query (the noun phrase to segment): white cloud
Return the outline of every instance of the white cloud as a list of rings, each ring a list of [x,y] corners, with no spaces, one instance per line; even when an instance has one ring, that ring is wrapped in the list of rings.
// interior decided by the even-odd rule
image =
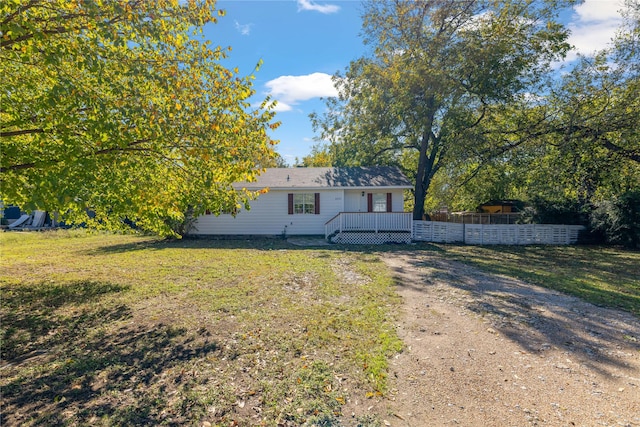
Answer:
[[[577,54],[591,55],[596,51],[606,48],[610,43],[617,29],[622,24],[622,17],[619,10],[623,8],[623,2],[619,0],[586,0],[574,8],[574,13],[568,27],[572,31],[568,42],[575,46],[574,51],[568,55],[568,60],[574,59]]]
[[[311,0],[297,0],[298,8],[299,11],[303,10],[306,11],[314,11],[319,12],[325,14],[329,14],[338,12],[341,8],[337,5],[325,4],[320,5]]]
[[[252,24],[240,24],[236,19],[235,23],[235,27],[238,32],[242,35],[246,36],[250,35]]]
[[[278,112],[283,112],[290,111],[294,108],[292,106],[286,103],[278,101],[273,109],[273,111]]]
[[[575,12],[579,17],[581,21],[598,21],[616,19],[620,19],[620,10],[625,6],[622,0],[585,0],[584,2],[574,7]]]
[[[308,75],[296,76],[281,76],[275,79],[268,81],[265,85],[268,89],[269,94],[279,102],[275,111],[288,111],[292,109],[292,105],[314,98],[325,97],[334,97],[339,95],[334,85],[330,74],[316,72]]]

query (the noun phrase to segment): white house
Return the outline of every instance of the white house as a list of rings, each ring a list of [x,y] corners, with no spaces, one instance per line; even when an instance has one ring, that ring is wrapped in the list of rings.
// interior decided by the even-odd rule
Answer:
[[[257,190],[268,188],[268,192],[250,202],[251,210],[241,210],[236,214],[204,215],[197,218],[190,235],[263,235],[267,236],[286,235],[323,235],[335,242],[358,243],[411,242],[412,214],[404,211],[404,190],[412,188],[411,182],[395,167],[374,166],[370,167],[336,168],[269,168],[252,183],[238,183],[236,187]]]

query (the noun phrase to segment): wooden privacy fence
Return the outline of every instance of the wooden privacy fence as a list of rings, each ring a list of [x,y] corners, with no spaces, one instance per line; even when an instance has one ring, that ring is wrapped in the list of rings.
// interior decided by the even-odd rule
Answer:
[[[482,224],[467,224],[427,221],[413,221],[413,241],[419,241],[453,243],[462,242],[469,244],[484,245],[498,244],[509,245],[546,244],[556,245],[577,243],[579,232],[585,228],[579,225],[531,224],[494,225]]]

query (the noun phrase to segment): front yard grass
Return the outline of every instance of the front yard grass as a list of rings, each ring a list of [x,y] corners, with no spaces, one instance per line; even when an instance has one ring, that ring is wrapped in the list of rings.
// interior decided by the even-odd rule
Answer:
[[[2,359],[0,370],[3,425],[269,425],[337,425],[344,403],[385,393],[388,357],[402,349],[393,327],[399,301],[390,274],[374,254],[335,250],[297,249],[278,240],[249,242],[195,240],[163,241],[148,237],[88,233],[83,231],[64,231],[48,233],[0,233],[2,264],[0,268],[1,311],[0,328]]]
[[[491,271],[571,294],[599,305],[621,308],[640,317],[640,253],[602,247],[564,246],[496,246],[430,245],[312,249],[297,248],[278,240],[238,241],[185,240],[165,241],[149,237],[91,233],[82,231],[65,231],[50,233],[1,233],[0,299],[0,387],[2,391],[2,425],[163,425],[286,426],[381,425],[366,412],[366,400],[386,392],[388,359],[402,348],[393,326],[400,306],[391,275],[379,258],[397,250],[430,251]],[[345,408],[353,409],[355,400],[364,408],[362,417],[340,417]]]
[[[596,305],[627,310],[640,318],[640,252],[630,251],[612,247],[588,246],[477,246],[455,245],[434,245],[446,255],[460,261],[474,265],[488,272],[519,278],[525,281],[579,297]]]

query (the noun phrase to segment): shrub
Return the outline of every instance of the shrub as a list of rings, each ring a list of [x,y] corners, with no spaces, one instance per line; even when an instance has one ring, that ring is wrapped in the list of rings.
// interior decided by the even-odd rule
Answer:
[[[628,248],[640,248],[640,191],[636,191],[627,192],[614,199],[601,202],[597,204],[591,215],[591,227],[595,230],[604,233],[607,242],[615,244],[621,244]]]
[[[584,225],[588,222],[584,207],[576,201],[569,200],[555,201],[539,198],[534,198],[523,210],[519,222],[527,224],[567,224]]]

